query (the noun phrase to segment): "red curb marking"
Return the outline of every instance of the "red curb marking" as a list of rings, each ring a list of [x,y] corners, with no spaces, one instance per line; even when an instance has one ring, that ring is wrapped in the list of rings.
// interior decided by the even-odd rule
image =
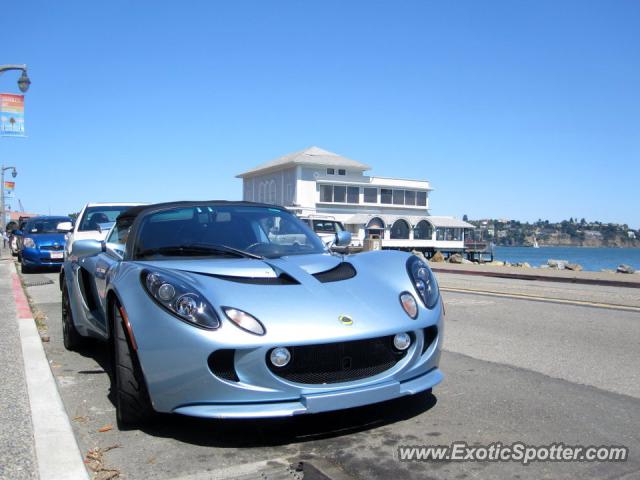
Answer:
[[[33,315],[32,313],[25,294],[18,276],[16,273],[12,273],[12,286],[18,319],[33,319]]]

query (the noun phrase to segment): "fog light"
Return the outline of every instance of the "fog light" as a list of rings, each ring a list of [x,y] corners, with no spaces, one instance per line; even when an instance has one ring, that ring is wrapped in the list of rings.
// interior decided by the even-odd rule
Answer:
[[[287,348],[283,347],[278,347],[273,349],[270,355],[270,359],[273,365],[280,368],[286,366],[289,362],[291,358],[291,353]]]
[[[411,341],[411,336],[407,333],[400,333],[395,335],[393,343],[394,343],[394,347],[398,350],[403,351],[409,348]]]

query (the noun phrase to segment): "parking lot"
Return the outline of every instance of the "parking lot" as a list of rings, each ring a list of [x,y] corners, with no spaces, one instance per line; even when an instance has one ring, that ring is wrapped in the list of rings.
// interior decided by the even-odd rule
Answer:
[[[439,275],[446,306],[445,345],[441,364],[446,380],[431,393],[341,412],[275,420],[211,421],[174,416],[160,416],[154,425],[138,430],[121,431],[117,428],[104,347],[96,342],[80,353],[66,352],[61,340],[60,295],[56,273],[22,275],[35,308],[45,314],[50,341],[44,347],[83,455],[92,450],[98,478],[161,479],[260,478],[294,478],[285,466],[305,462],[305,478],[361,479],[386,478],[428,479],[519,478],[640,478],[640,313],[621,309],[554,303],[518,297],[512,289],[515,281],[519,291],[568,299],[593,297],[596,302],[610,297],[632,306],[637,302],[634,289],[603,288],[492,279],[490,289],[514,295],[499,297],[479,293],[450,291],[457,287],[489,291],[488,281],[447,274]],[[630,448],[630,459],[622,463],[536,463],[525,466],[518,463],[472,462],[399,462],[397,448],[403,445],[445,445],[462,440],[471,445],[508,444],[519,441],[537,446],[561,443],[568,445],[624,445]]]

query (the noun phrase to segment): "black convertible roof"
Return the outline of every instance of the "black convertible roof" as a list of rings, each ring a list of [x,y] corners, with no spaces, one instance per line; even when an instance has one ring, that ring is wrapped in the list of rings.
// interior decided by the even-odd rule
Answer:
[[[141,214],[150,211],[158,211],[173,208],[203,206],[256,206],[268,208],[276,208],[282,210],[286,209],[277,205],[243,201],[213,200],[207,201],[181,201],[167,202],[135,206],[126,210],[119,215],[116,220],[117,222],[128,221],[132,221]]]

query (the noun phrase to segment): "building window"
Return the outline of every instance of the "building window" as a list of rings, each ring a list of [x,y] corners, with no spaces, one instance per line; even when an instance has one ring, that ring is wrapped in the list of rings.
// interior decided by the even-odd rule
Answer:
[[[417,193],[416,191],[416,198],[417,200],[416,205],[419,206],[426,206],[427,204],[427,192],[422,192],[418,191]]]
[[[347,187],[347,203],[351,203],[358,204],[359,202],[359,187]]]
[[[411,205],[411,206],[415,205],[416,201],[416,191],[406,190],[405,193],[405,205]]]
[[[404,190],[393,190],[393,204],[398,205],[403,205],[404,203]]]
[[[331,185],[320,185],[320,201],[323,202],[333,202],[333,186]]]
[[[433,231],[430,223],[425,220],[421,220],[416,226],[414,230],[414,239],[421,240],[431,240]]]
[[[335,173],[335,169],[331,168],[327,168],[327,175],[334,175]]]
[[[293,202],[293,186],[291,183],[287,183],[286,188],[286,203],[288,204],[292,204]]]
[[[442,241],[445,239],[444,232],[445,229],[443,228],[437,228],[436,231],[436,240],[441,241]]]
[[[377,188],[369,188],[365,187],[363,190],[364,196],[364,203],[378,203],[378,199]]]
[[[333,187],[334,189],[334,202],[339,203],[346,203],[346,187],[344,186],[337,186],[337,185]]]
[[[274,204],[278,203],[277,202],[276,197],[277,197],[276,186],[275,180],[271,180],[269,184],[269,203]]]
[[[346,170],[343,169],[339,169],[338,171],[338,175],[345,176],[346,174]]]
[[[382,189],[380,190],[381,194],[381,203],[384,204],[391,204],[392,202],[392,190],[390,189]]]
[[[404,220],[400,219],[395,222],[391,227],[390,236],[391,239],[409,239],[409,235],[410,227],[408,223]]]

